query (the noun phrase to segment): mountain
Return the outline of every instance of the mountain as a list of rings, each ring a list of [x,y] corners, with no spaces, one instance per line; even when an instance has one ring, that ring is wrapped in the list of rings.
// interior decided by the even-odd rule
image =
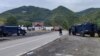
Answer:
[[[78,15],[84,15],[92,13],[99,11],[100,11],[100,8],[90,8],[85,10],[75,13]]]
[[[73,12],[69,9],[63,6],[60,6],[56,8],[53,10],[51,10],[43,8],[32,6],[24,6],[10,10],[4,12],[0,14],[0,18],[5,18],[6,19],[10,16],[14,16],[19,22],[21,25],[22,23],[26,24],[28,20],[28,22],[40,21],[44,21],[46,24],[47,25],[56,25],[54,24],[59,25],[64,25],[68,27],[68,25],[72,24],[73,23],[69,23],[73,21],[73,18],[72,18],[74,14],[74,12]],[[52,21],[53,20],[55,21]]]
[[[73,23],[73,18],[72,17],[74,16],[74,12],[73,12],[67,8],[63,6],[60,6],[58,7],[53,10],[52,11],[52,15],[51,13],[50,19],[52,23],[52,25],[61,25],[65,27],[66,28],[68,28],[69,24],[70,26],[72,21]]]
[[[6,18],[12,15],[16,17],[17,19],[22,20],[35,21],[44,21],[49,15],[51,11],[49,9],[41,8],[33,6],[24,6],[10,10],[6,11],[1,14],[0,15],[1,18]]]
[[[90,8],[88,9],[87,9],[83,11],[76,13],[76,16],[77,14],[80,20],[80,22],[84,22],[88,21],[93,22],[99,25],[100,25],[100,8]]]
[[[31,25],[32,22],[37,21],[43,21],[47,24],[46,25],[50,26],[49,25],[57,26],[55,25],[59,26],[57,25],[62,26],[65,28],[67,28],[76,23],[80,23],[84,22],[89,21],[93,22],[99,25],[100,25],[100,8],[91,8],[78,12],[74,12],[67,8],[63,6],[59,6],[56,8],[52,10],[47,9],[33,6],[24,6],[10,10],[4,12],[0,14],[0,21],[1,23],[0,24],[4,22],[1,22],[4,21],[5,22],[8,18],[9,21],[8,17],[11,16],[13,16],[17,19],[19,24],[30,25]]]

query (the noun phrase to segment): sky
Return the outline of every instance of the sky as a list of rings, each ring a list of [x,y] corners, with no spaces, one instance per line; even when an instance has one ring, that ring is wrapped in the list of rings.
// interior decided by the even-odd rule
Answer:
[[[5,11],[19,7],[24,6],[35,6],[44,8],[51,9],[51,10],[61,5],[66,7],[67,8],[71,9],[72,11],[76,12],[84,10],[88,8],[100,8],[100,0],[0,0],[0,13],[1,13]]]

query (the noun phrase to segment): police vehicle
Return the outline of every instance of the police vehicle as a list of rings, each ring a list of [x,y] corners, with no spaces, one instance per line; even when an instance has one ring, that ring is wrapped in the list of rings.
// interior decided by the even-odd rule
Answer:
[[[0,36],[10,36],[14,34],[17,34],[17,36],[24,35],[26,34],[26,32],[23,28],[22,30],[21,27],[15,26],[0,26]]]
[[[71,27],[71,33],[74,35],[79,34],[84,37],[85,35],[86,34],[91,36],[92,37],[96,36],[95,35],[95,33],[99,34],[97,35],[100,36],[100,31],[97,26],[98,25],[88,22],[86,22],[86,23],[74,25]]]

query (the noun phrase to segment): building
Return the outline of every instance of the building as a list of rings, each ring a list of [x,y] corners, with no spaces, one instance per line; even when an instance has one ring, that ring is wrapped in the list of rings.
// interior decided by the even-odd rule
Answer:
[[[35,30],[43,30],[44,28],[44,22],[33,22],[32,25]]]
[[[31,24],[35,27],[43,27],[44,26],[44,22],[34,22]]]

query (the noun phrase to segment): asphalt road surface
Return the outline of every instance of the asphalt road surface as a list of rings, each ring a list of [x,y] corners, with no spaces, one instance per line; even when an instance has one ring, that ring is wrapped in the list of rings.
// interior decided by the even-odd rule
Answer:
[[[22,36],[18,36],[15,34],[11,36],[4,37],[0,37],[0,42],[13,40],[18,39],[25,38],[33,36],[41,35],[44,34],[52,32],[50,31],[27,31],[26,35],[24,36],[20,35]]]
[[[51,42],[56,39],[60,37],[58,32],[51,32],[53,33],[42,34],[44,35],[35,36],[27,38],[18,39],[10,41],[0,42],[0,56],[18,56],[27,52],[31,50],[33,50],[42,46],[50,42]],[[67,34],[67,31],[63,31],[63,35]]]

